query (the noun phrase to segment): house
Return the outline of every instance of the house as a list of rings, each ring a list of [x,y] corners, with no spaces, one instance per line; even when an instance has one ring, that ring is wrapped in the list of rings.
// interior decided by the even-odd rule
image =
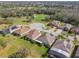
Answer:
[[[79,58],[79,47],[78,45],[76,52],[74,56],[74,58]]]
[[[73,27],[71,30],[71,32],[78,34],[79,34],[79,26],[77,27]]]
[[[13,25],[15,26],[11,26],[9,27],[10,33],[12,33],[17,30],[20,29],[20,25]]]
[[[13,32],[19,29],[20,28],[16,25],[15,25],[13,26],[12,26],[2,30],[1,32],[0,30],[0,33],[5,35]]]
[[[22,25],[21,24],[20,29],[17,30],[12,33],[12,34],[17,35],[21,35],[21,36],[26,34],[27,33],[31,30],[29,26],[26,26]]]
[[[49,47],[55,42],[56,38],[56,37],[51,34],[47,33],[41,33],[43,34],[34,41],[37,41],[38,43],[42,43]]]
[[[7,29],[2,30],[1,29],[0,34],[5,35],[10,33],[10,31],[7,27]]]
[[[50,22],[48,25],[52,27],[54,26],[60,29],[65,30],[70,30],[73,26],[70,24],[64,23],[59,21],[53,20],[55,21]]]
[[[67,26],[63,25],[58,28],[64,30],[67,28],[65,27]]]
[[[59,27],[60,21],[53,20],[53,21],[48,24],[48,26],[54,27],[52,26]]]
[[[40,35],[41,37],[41,32],[35,29],[32,29],[32,30],[28,32],[25,36],[30,39],[34,40],[38,38]]]
[[[61,35],[63,31],[64,30],[58,29],[55,27],[54,27],[48,31],[55,36]]]
[[[69,24],[65,24],[65,28],[68,30],[69,30],[74,26],[70,24]]]
[[[63,38],[73,41],[76,39],[76,35],[73,33],[69,33],[65,31],[63,31],[61,35],[62,37],[63,35]]]
[[[73,27],[71,24],[64,23],[63,25],[59,27],[59,28],[63,30],[68,31]]]
[[[74,48],[74,46],[73,42],[69,40],[65,40],[57,39],[56,41],[51,48],[48,53],[49,57],[53,57],[54,56],[58,58],[65,58],[70,57],[72,52]]]

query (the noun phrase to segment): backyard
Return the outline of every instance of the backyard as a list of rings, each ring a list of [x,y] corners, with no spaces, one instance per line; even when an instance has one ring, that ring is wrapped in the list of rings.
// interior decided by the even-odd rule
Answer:
[[[36,43],[32,43],[29,41],[25,40],[22,38],[13,36],[13,35],[8,34],[8,36],[7,34],[4,38],[1,34],[0,37],[0,41],[3,42],[5,41],[4,45],[5,43],[5,47],[3,47],[3,46],[0,42],[0,57],[8,57],[14,53],[15,53],[20,49],[25,48],[29,53],[24,57],[29,57],[30,58],[35,57],[33,58],[39,57],[43,57],[43,55],[47,53],[48,48],[46,48],[46,47],[42,45],[43,46],[40,46]],[[46,55],[45,57],[47,57]]]

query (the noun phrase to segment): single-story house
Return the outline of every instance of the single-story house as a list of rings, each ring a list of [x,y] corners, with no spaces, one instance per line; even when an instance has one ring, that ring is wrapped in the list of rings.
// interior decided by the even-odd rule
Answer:
[[[76,52],[74,56],[74,58],[79,58],[79,47],[78,45]]]
[[[59,28],[63,30],[69,31],[73,26],[71,24],[63,23],[65,24],[59,27]]]
[[[10,33],[10,31],[7,27],[7,29],[2,30],[1,29],[0,34],[5,35]]]
[[[54,56],[58,58],[58,57],[61,58],[65,58],[70,57],[72,52],[74,49],[74,45],[72,41],[68,40],[63,40],[60,39],[56,40],[56,41],[51,48],[48,53],[49,57],[53,57]]]
[[[48,25],[52,27],[54,27],[54,26],[60,29],[65,30],[70,30],[73,26],[71,24],[63,23],[59,21],[53,20],[55,21],[50,22]]]
[[[10,33],[12,33],[17,30],[20,29],[20,25],[13,25],[15,26],[11,26],[9,27]]]
[[[63,31],[61,35],[62,36],[66,39],[68,39],[72,41],[74,41],[76,39],[76,35],[73,33],[69,33],[65,31]]]
[[[13,32],[19,29],[20,28],[16,25],[9,27],[0,31],[0,33],[4,34],[5,35]]]
[[[71,32],[75,32],[73,33],[79,34],[79,26],[77,27],[73,27],[71,30]]]
[[[43,34],[34,41],[37,41],[38,43],[42,43],[49,47],[55,42],[56,38],[54,35],[47,33],[41,33]]]
[[[26,34],[30,31],[31,31],[30,27],[28,26],[20,26],[20,29],[17,30],[12,33],[15,35],[21,35],[21,36]]]
[[[52,26],[59,27],[60,23],[60,21],[53,20],[53,21],[48,24],[48,26],[54,27]]]
[[[35,29],[32,29],[32,30],[28,32],[25,36],[30,39],[34,40],[38,38],[40,35],[41,37],[41,32]]]
[[[70,24],[69,24],[65,24],[65,28],[68,30],[69,30],[74,26]]]
[[[61,35],[63,31],[64,30],[58,29],[55,27],[54,27],[48,31],[55,36]]]

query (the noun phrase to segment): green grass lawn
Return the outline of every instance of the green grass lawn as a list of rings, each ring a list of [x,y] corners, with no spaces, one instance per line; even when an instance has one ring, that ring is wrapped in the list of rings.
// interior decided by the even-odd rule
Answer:
[[[23,48],[27,49],[30,53],[26,56],[28,57],[32,58],[30,57],[34,58],[33,57],[35,58],[38,57],[38,58],[42,57],[42,55],[46,53],[48,49],[49,48],[47,48],[44,46],[39,46],[35,43],[32,44],[31,42],[20,38],[21,37],[16,37],[12,35],[8,34],[10,35],[8,35],[4,37],[1,35],[0,36],[0,40],[6,41],[7,43],[6,47],[0,50],[0,57],[7,57],[12,54],[16,52],[17,51],[19,50],[17,49]]]
[[[47,17],[47,15],[43,14],[34,14],[34,20],[37,21],[41,21]]]
[[[45,24],[47,27],[47,25],[51,20],[50,19],[47,21],[43,21],[43,19],[44,19],[49,15],[43,14],[34,14],[34,18],[32,22],[32,23],[39,22]]]

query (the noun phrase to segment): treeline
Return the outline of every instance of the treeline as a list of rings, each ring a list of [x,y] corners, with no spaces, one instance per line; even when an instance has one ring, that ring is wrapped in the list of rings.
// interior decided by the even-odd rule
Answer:
[[[40,6],[32,6],[31,2],[30,4],[27,4],[23,3],[25,4],[20,4],[20,6],[18,6],[18,2],[16,5],[16,3],[14,4],[10,5],[12,4],[5,4],[1,5],[0,10],[0,15],[2,18],[13,17],[24,17],[29,18],[30,16],[32,20],[34,18],[33,15],[36,14],[46,14],[50,16],[46,17],[52,20],[54,19],[59,20],[64,22],[73,24],[74,25],[78,25],[79,21],[79,17],[78,13],[79,13],[77,8],[75,8],[72,6],[71,8],[67,7],[69,8],[65,7],[62,7],[62,5],[58,5],[60,6],[56,5],[56,7],[54,4],[54,7],[49,5],[46,7],[45,5],[41,4],[36,4]],[[36,5],[35,3],[34,5]],[[21,2],[20,1],[20,3],[21,3]],[[4,7],[5,7],[5,8],[4,9]],[[76,12],[76,10],[77,10],[77,11]]]

